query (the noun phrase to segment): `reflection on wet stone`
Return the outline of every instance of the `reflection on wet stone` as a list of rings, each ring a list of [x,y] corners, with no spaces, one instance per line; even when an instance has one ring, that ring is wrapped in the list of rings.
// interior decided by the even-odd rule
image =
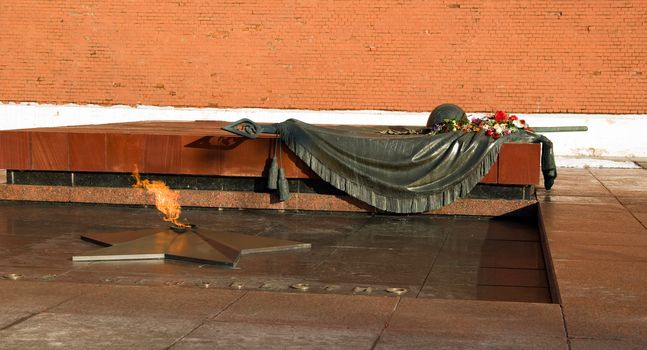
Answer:
[[[371,288],[373,295],[397,297],[397,293],[386,292],[390,288],[395,291],[409,290],[400,297],[409,298],[419,297],[532,301],[550,301],[536,218],[520,221],[430,216],[389,216],[385,215],[226,210],[187,208],[183,212],[189,220],[207,229],[248,234],[311,243],[311,251],[280,252],[243,256],[236,270],[185,262],[162,261],[71,263],[70,256],[94,249],[94,245],[79,240],[79,234],[89,232],[106,233],[148,228],[156,229],[165,227],[154,208],[83,205],[4,204],[0,204],[0,270],[1,274],[16,273],[34,280],[47,275],[47,281],[154,285],[184,288],[235,288],[290,292],[353,294],[354,287]],[[297,284],[308,285],[307,291],[290,287]]]

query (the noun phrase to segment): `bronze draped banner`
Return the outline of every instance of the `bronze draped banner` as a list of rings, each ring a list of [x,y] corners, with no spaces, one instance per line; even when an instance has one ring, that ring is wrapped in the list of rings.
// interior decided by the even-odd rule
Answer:
[[[434,135],[387,135],[379,133],[380,127],[332,126],[316,126],[291,119],[274,125],[282,141],[321,178],[349,195],[384,211],[396,213],[418,213],[436,209],[451,203],[460,197],[467,195],[488,172],[497,159],[501,143],[542,143],[542,168],[546,189],[550,189],[556,176],[556,169],[551,142],[544,136],[525,131],[520,131],[495,140],[482,133],[451,132]]]

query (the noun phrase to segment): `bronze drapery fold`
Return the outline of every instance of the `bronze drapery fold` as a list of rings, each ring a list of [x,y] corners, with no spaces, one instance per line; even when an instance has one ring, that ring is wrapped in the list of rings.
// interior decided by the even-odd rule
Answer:
[[[386,212],[399,213],[420,213],[440,208],[469,193],[488,172],[496,160],[502,143],[542,143],[542,168],[546,189],[550,189],[557,174],[551,142],[544,136],[521,130],[496,140],[481,133],[452,132],[433,135],[387,135],[379,133],[380,127],[328,126],[315,126],[292,119],[274,125],[282,141],[321,178],[349,195]]]

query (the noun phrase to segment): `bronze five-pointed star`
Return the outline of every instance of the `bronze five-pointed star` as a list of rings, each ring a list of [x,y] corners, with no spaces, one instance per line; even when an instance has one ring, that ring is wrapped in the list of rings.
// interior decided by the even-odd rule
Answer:
[[[106,247],[80,255],[73,256],[72,261],[105,261],[159,259],[170,259],[181,260],[212,264],[220,264],[235,267],[241,255],[256,253],[296,249],[307,249],[312,246],[307,243],[234,233],[192,229],[180,233],[170,228],[168,229],[152,229],[106,233],[91,233],[80,236],[84,240],[89,241]]]

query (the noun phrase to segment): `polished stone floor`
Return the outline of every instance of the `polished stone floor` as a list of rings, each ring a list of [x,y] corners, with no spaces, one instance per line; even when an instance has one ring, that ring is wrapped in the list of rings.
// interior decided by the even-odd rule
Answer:
[[[91,226],[106,231],[158,224],[158,218],[153,211],[131,212],[111,209],[114,217],[93,216],[86,208],[49,207],[35,215],[24,207],[14,206],[2,216],[0,272],[25,274],[20,280],[0,279],[0,349],[108,349],[117,348],[162,349],[264,348],[275,349],[647,349],[647,169],[561,169],[555,187],[550,192],[538,190],[539,221],[546,238],[547,269],[554,277],[558,303],[527,303],[503,301],[447,299],[424,297],[425,284],[432,279],[430,274],[419,293],[413,289],[403,296],[392,296],[377,290],[369,294],[321,291],[301,292],[294,290],[265,291],[247,284],[239,290],[228,286],[244,277],[244,269],[226,271],[226,278],[212,280],[214,268],[196,265],[171,263],[156,264],[138,263],[127,269],[111,264],[92,264],[77,267],[68,260],[70,255],[92,247],[76,239],[77,231]],[[277,271],[286,271],[288,265],[299,265],[299,259],[281,264],[271,259],[255,263]],[[327,215],[300,221],[303,226],[334,225]],[[410,272],[399,270],[384,279],[390,287]],[[191,220],[207,226],[212,215],[191,213]],[[261,235],[287,231],[287,225],[262,228]],[[257,227],[257,220],[251,217],[238,223],[243,227]],[[345,217],[348,221],[361,219],[365,229],[373,218]],[[25,227],[29,227],[34,237],[19,239]],[[344,242],[352,242],[353,229],[344,234]],[[286,282],[301,282],[302,278],[289,277]],[[328,279],[310,283],[333,284]],[[341,228],[356,225],[347,223],[336,227]],[[387,238],[379,241],[389,246]],[[404,266],[412,266],[404,259]]]
[[[24,275],[28,280],[131,285],[180,285],[188,287],[235,288],[250,290],[285,291],[337,294],[389,295],[389,288],[406,288],[405,297],[429,297],[436,298],[551,302],[547,277],[535,218],[514,221],[489,219],[421,216],[379,216],[363,214],[287,213],[272,211],[220,211],[213,209],[190,209],[184,211],[184,217],[202,228],[307,242],[312,244],[312,249],[248,255],[242,256],[236,269],[169,260],[105,262],[71,262],[70,257],[99,248],[78,238],[80,234],[96,232],[112,233],[165,226],[154,208],[5,203],[0,206],[0,271]]]

